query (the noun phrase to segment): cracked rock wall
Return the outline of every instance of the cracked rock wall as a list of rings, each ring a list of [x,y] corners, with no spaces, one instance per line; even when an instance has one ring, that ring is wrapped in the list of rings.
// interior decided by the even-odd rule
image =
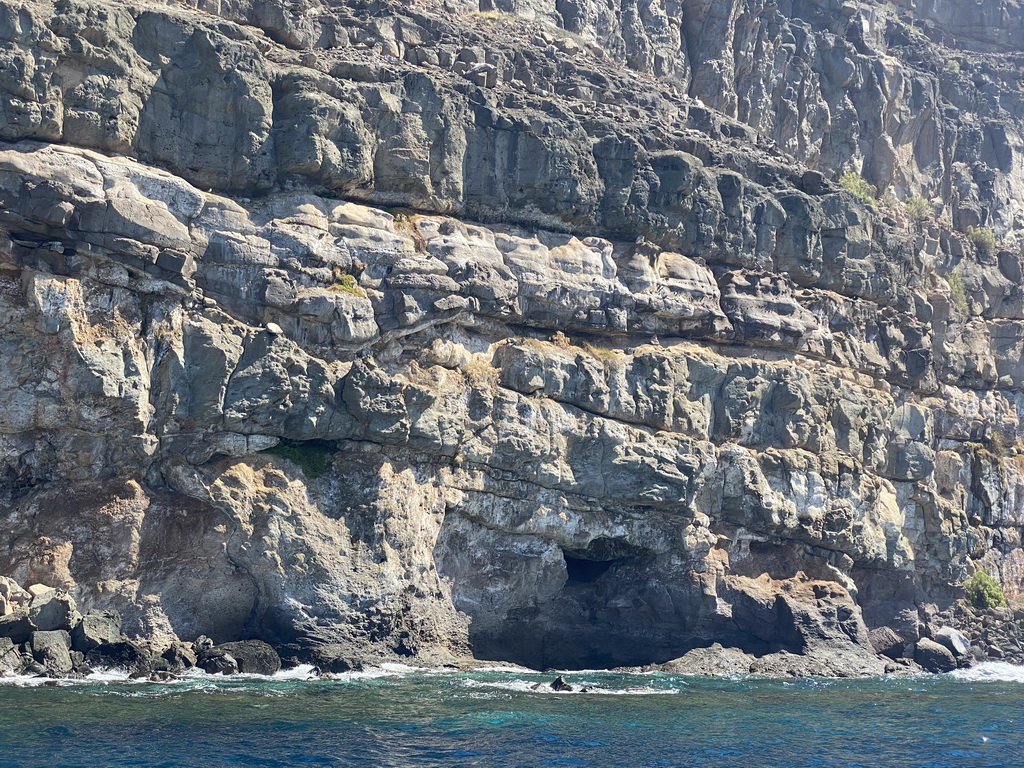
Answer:
[[[0,3],[0,228],[0,513],[4,521],[0,574],[73,590],[79,606],[120,609],[128,632],[159,644],[207,633],[219,642],[253,636],[331,663],[407,656],[438,664],[474,656],[561,667],[656,663],[717,641],[752,652],[868,649],[867,628],[888,625],[913,642],[977,567],[995,574],[1011,596],[1024,592],[1023,295],[1024,116],[1017,4],[917,7],[832,2],[625,4],[615,10],[585,2],[397,7],[384,3]],[[851,168],[891,197],[869,205],[835,183]],[[898,200],[925,197],[931,212],[914,218]],[[990,229],[996,245],[972,243],[967,226]]]

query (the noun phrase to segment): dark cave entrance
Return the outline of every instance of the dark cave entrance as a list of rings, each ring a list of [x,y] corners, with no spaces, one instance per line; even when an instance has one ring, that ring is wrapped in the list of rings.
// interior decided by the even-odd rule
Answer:
[[[592,583],[609,570],[615,561],[614,560],[602,561],[588,560],[575,557],[563,550],[563,554],[567,571],[568,583],[585,584]]]
[[[648,553],[644,550],[625,541],[601,537],[593,540],[585,549],[579,550],[562,549],[567,572],[567,586],[593,584],[617,565],[625,565]],[[606,584],[604,589],[608,589],[611,585]]]

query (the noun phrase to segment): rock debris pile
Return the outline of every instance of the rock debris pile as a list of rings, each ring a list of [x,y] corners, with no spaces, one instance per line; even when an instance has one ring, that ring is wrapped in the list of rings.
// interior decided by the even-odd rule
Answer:
[[[83,678],[98,670],[118,670],[128,672],[130,677],[164,681],[194,668],[213,674],[232,674],[241,673],[271,675],[281,669],[281,659],[272,647],[259,640],[237,641],[217,645],[204,636],[192,643],[175,642],[161,651],[147,642],[129,638],[121,633],[121,616],[115,611],[93,609],[81,615],[73,598],[65,591],[38,584],[23,589],[6,576],[0,579],[0,676],[30,676],[60,678]]]

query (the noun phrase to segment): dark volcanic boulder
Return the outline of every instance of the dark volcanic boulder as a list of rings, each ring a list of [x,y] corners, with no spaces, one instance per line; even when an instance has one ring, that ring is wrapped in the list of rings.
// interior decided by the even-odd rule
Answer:
[[[30,643],[33,655],[37,662],[43,664],[52,676],[65,676],[71,673],[73,665],[70,655],[70,636],[68,632],[63,630],[53,630],[51,631],[37,631],[31,634]]]
[[[363,662],[354,656],[351,646],[341,644],[323,643],[304,647],[296,646],[287,646],[281,650],[290,655],[295,663],[309,663],[321,671],[334,674],[355,671],[361,671]]]
[[[559,676],[549,685],[553,691],[564,692],[571,692],[574,690],[573,686],[567,683],[562,676]]]
[[[214,651],[220,651],[231,655],[237,662],[239,672],[253,674],[272,675],[281,669],[281,660],[274,648],[265,642],[258,640],[244,640],[246,641],[230,642],[215,646]]]
[[[948,672],[957,668],[957,663],[952,653],[944,646],[927,638],[921,638],[916,643],[914,655],[914,660],[927,671],[937,673]]]
[[[13,643],[20,644],[28,641],[32,633],[36,628],[29,619],[27,611],[23,610],[19,610],[5,617],[0,617],[0,637],[5,637],[11,639]]]
[[[238,661],[228,652],[220,648],[213,648],[201,652],[198,656],[196,665],[205,671],[209,674],[234,674],[240,672]]]
[[[104,668],[115,668],[128,670],[131,674],[143,674],[167,666],[165,662],[146,648],[128,640],[119,640],[118,642],[99,645],[89,651],[86,655],[86,661],[90,666]]]
[[[71,632],[72,646],[75,650],[87,652],[100,645],[120,642],[120,631],[121,621],[120,615],[117,611],[97,610],[91,610],[82,619]]]
[[[891,628],[886,626],[883,626],[870,630],[868,637],[869,643],[876,654],[883,655],[892,659],[902,658],[905,645],[903,638]]]
[[[191,645],[179,641],[174,643],[162,653],[162,658],[168,663],[172,670],[178,671],[194,667],[196,666],[197,656]]]

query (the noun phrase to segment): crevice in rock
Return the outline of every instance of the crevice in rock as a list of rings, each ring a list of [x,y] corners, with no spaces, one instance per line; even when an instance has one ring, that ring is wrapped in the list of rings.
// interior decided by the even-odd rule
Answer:
[[[567,573],[568,583],[585,584],[594,582],[608,571],[615,561],[597,561],[573,557],[563,550]]]

